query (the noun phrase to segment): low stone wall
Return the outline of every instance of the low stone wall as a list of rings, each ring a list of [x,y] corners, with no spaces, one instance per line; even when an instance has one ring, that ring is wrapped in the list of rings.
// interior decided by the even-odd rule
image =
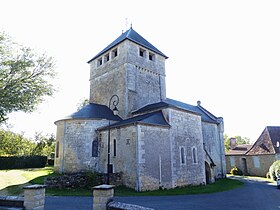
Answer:
[[[27,186],[23,187],[24,191],[24,197],[18,196],[0,196],[0,209],[13,209],[38,210],[44,210],[45,200],[45,186],[43,185],[29,185],[31,186]]]
[[[24,204],[24,198],[20,196],[0,196],[0,209],[4,207],[14,207],[14,208],[18,207],[23,208]]]
[[[114,194],[114,190],[115,186],[113,185],[108,185],[102,184],[104,185],[95,186],[93,189],[93,209],[96,210],[155,210],[151,208],[142,207],[142,206],[124,203],[113,201]]]
[[[45,185],[49,188],[79,188],[92,187],[95,185],[100,185],[107,182],[107,174],[103,174],[83,173],[79,173],[77,174],[64,174],[60,176],[56,177],[47,177],[44,182]],[[123,184],[122,173],[113,173],[115,174],[110,174],[110,183],[116,186],[124,185]]]
[[[153,208],[149,208],[137,205],[130,204],[124,203],[113,201],[112,201],[107,204],[107,210],[154,210]]]

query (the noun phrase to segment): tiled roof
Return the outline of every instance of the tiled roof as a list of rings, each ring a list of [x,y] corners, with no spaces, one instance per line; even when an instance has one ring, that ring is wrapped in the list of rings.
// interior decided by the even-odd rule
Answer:
[[[114,115],[112,110],[107,107],[108,106],[98,104],[90,103],[89,104],[83,107],[83,108],[76,112],[60,120],[75,119],[104,119],[116,121],[121,121],[122,119],[118,116]]]
[[[155,47],[139,34],[134,30],[131,28],[124,33],[123,33],[115,40],[100,52],[90,60],[87,62],[89,63],[98,57],[103,54],[107,51],[111,49],[120,43],[127,39],[140,45],[158,54],[164,56],[162,57],[169,58],[165,55]]]
[[[226,155],[245,155],[246,153],[252,146],[251,144],[243,144],[239,145],[235,145],[237,146],[233,149],[230,149],[227,153],[226,151]]]
[[[166,99],[161,101],[161,102],[156,103],[147,105],[131,113],[133,114],[137,114],[151,111],[165,108],[170,107],[179,108],[196,114],[201,115],[202,121],[213,123],[219,123],[218,120],[219,118],[216,117],[204,108],[199,104],[196,106],[195,106],[185,103],[171,99],[167,98]]]
[[[136,123],[140,123],[149,125],[162,126],[166,127],[170,127],[163,114],[161,111],[158,111],[154,112],[141,115],[136,116],[113,124],[109,127],[114,128],[119,127]],[[108,128],[108,126],[104,127],[99,129],[99,130],[103,130]]]
[[[279,153],[280,135],[280,126],[267,126],[252,147],[247,153],[247,155],[253,155],[272,154]]]

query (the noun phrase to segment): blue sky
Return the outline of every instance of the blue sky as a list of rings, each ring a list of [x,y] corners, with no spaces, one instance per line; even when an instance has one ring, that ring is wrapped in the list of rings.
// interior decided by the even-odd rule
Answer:
[[[243,0],[229,1],[225,0],[215,1],[183,1],[179,0],[167,1],[156,1],[110,0],[104,1],[84,0],[80,1],[28,0],[24,1],[16,0],[2,0],[0,10],[0,30],[7,32],[16,41],[24,45],[29,46],[40,52],[46,52],[56,59],[58,76],[54,81],[59,91],[51,98],[46,98],[45,102],[39,106],[37,111],[31,114],[17,113],[11,113],[9,123],[11,129],[17,132],[24,132],[26,136],[33,136],[34,132],[55,133],[56,128],[53,122],[75,111],[80,100],[89,96],[89,67],[86,62],[94,56],[116,38],[132,24],[133,28],[161,51],[169,57],[166,62],[167,97],[195,105],[198,100],[202,101],[201,105],[217,116],[223,117],[225,124],[225,133],[230,136],[239,135],[250,138],[254,142],[266,126],[280,125],[279,73],[280,65],[280,29],[279,25],[280,15],[280,1],[257,1]]]

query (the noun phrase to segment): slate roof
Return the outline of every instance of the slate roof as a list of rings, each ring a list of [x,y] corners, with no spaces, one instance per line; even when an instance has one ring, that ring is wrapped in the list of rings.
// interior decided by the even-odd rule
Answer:
[[[162,57],[168,58],[168,57],[155,47],[139,34],[131,27],[131,28],[124,33],[123,33],[115,40],[100,52],[90,60],[87,62],[89,63],[98,57],[103,54],[107,51],[113,48],[120,43],[127,39],[148,49],[158,54],[164,56]]]
[[[120,121],[123,119],[118,116],[114,115],[112,110],[107,107],[108,106],[93,103],[89,103],[89,104],[83,107],[83,108],[76,112],[60,120],[75,119],[105,119],[115,121]]]
[[[242,144],[240,145],[235,145],[237,146],[233,149],[231,149],[225,154],[228,155],[245,155],[249,150],[252,146],[252,144]]]
[[[139,115],[113,124],[110,127],[110,128],[114,128],[132,124],[139,123],[143,124],[159,126],[170,127],[169,123],[166,120],[162,112],[160,111],[155,111],[155,112],[143,114],[144,115]],[[97,130],[104,130],[108,128],[109,126],[107,126],[99,129]]]
[[[263,131],[259,138],[257,140],[251,148],[246,154],[249,155],[257,155],[270,154],[274,154],[279,153],[280,135],[280,126],[267,126]]]
[[[171,99],[167,98],[168,99],[163,100],[160,102],[152,104],[150,104],[139,109],[131,113],[133,114],[137,114],[151,111],[161,109],[170,107],[182,109],[193,113],[196,114],[201,115],[202,121],[219,124],[219,118],[216,117],[200,105],[200,101],[197,106],[195,106],[185,103]]]

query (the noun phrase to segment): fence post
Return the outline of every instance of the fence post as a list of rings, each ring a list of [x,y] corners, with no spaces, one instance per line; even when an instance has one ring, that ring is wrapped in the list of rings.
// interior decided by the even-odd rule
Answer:
[[[24,206],[26,210],[34,210],[32,209],[40,210],[44,210],[45,200],[45,185],[29,185],[31,186],[27,186],[23,187],[24,191]]]
[[[111,201],[114,195],[114,190],[115,186],[114,185],[110,185],[102,184],[104,185],[100,185],[93,187],[93,209],[96,210],[106,210],[107,203]]]

